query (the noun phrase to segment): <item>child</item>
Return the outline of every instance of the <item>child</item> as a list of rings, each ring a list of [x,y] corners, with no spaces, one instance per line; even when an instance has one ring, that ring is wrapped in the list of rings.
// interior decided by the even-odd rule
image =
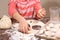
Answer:
[[[8,12],[11,17],[15,19],[19,22],[19,30],[22,32],[27,33],[29,31],[29,27],[27,23],[25,18],[42,18],[46,15],[45,10],[44,11],[40,4],[40,0],[10,0],[8,7]]]

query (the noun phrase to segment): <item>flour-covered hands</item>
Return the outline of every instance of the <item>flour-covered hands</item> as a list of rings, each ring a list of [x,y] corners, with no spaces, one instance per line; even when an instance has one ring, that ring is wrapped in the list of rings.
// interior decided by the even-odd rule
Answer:
[[[23,33],[28,33],[29,29],[28,23],[27,22],[23,20],[23,22],[22,20],[19,24],[19,31],[21,31]]]

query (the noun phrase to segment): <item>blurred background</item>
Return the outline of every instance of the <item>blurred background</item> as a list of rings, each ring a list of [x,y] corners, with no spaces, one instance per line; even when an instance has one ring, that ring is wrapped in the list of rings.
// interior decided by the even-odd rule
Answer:
[[[49,13],[48,9],[53,6],[55,6],[60,7],[60,0],[39,0],[41,1],[41,5],[47,10],[47,17],[49,17]],[[8,15],[8,6],[9,0],[0,0],[0,18],[4,15]]]

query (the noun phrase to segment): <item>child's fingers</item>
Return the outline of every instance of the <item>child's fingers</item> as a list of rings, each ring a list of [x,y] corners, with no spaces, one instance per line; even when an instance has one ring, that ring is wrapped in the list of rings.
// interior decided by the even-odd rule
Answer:
[[[46,12],[44,8],[40,10],[38,14],[38,16],[43,17],[47,16],[46,15]]]
[[[46,10],[44,9],[43,8],[42,13],[45,17],[46,13]]]
[[[41,15],[39,16],[44,17],[44,14],[42,13],[39,14]]]
[[[25,27],[23,27],[22,32],[25,33]]]

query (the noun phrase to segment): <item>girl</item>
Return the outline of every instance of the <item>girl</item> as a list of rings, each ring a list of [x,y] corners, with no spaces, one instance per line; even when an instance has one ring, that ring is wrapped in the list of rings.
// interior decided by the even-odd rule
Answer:
[[[40,0],[10,0],[9,4],[8,5],[8,12],[11,17],[15,19],[19,22],[19,30],[22,32],[27,33],[29,31],[29,27],[27,23],[25,18],[42,18],[46,15],[45,10],[43,10],[42,6],[40,4]]]

